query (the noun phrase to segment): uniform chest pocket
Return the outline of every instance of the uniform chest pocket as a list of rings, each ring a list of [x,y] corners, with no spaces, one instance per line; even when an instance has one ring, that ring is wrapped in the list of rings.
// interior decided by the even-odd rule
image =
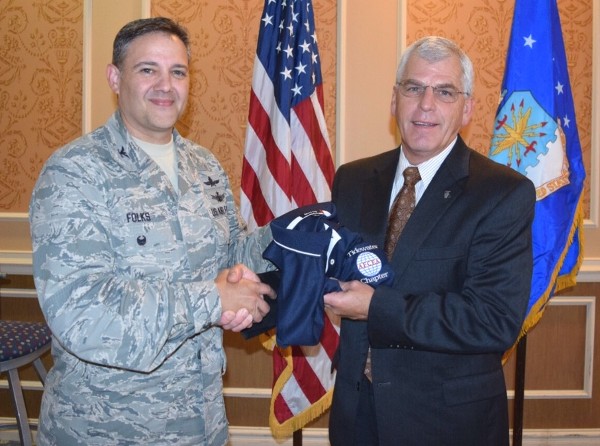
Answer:
[[[134,276],[140,276],[159,273],[175,269],[181,258],[182,243],[177,241],[176,234],[168,221],[159,222],[127,224],[117,229],[113,237],[113,244],[117,259],[117,267],[121,270],[125,270]]]

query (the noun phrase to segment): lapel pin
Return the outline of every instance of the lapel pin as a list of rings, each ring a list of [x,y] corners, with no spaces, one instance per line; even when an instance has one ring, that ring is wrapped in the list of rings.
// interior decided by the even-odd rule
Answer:
[[[444,190],[444,198],[446,199],[450,198],[451,192],[450,190],[446,190],[445,192]]]

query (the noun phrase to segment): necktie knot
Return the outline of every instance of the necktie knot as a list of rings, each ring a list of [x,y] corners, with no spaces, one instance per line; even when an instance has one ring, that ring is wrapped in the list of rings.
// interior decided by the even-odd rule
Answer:
[[[407,167],[403,172],[404,181],[407,186],[412,187],[421,179],[419,171],[417,167]]]

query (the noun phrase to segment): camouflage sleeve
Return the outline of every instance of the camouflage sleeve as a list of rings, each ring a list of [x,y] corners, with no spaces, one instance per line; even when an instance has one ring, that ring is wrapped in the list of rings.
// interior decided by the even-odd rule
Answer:
[[[111,242],[111,230],[114,226],[107,202],[107,191],[100,172],[94,172],[95,166],[83,155],[78,158],[54,157],[48,162],[36,184],[30,206],[30,217],[33,252],[34,277],[41,307],[57,341],[67,350],[81,359],[104,365],[145,372],[155,369],[188,338],[218,321],[221,311],[220,302],[213,281],[178,281],[164,273],[140,277],[133,274],[126,275],[116,268],[117,258]]]
[[[231,234],[231,242],[229,251],[230,259],[230,264],[243,263],[256,272],[263,272],[275,269],[275,265],[263,258],[263,252],[272,240],[272,233],[269,225],[258,228],[251,232],[247,232],[246,225],[234,204],[232,204],[234,211],[230,214]]]
[[[274,265],[263,257],[263,252],[272,240],[272,234],[269,224],[259,228],[249,233],[247,227],[235,203],[228,176],[214,155],[209,154],[207,160],[213,169],[220,172],[220,177],[223,181],[225,185],[224,189],[227,213],[227,218],[229,229],[229,244],[227,264],[223,266],[231,266],[238,263],[242,263],[246,265],[255,272],[263,272],[275,269]]]

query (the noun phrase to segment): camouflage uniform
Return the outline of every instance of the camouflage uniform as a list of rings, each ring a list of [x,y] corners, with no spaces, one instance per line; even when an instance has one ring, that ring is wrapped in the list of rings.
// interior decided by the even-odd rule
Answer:
[[[117,111],[104,126],[57,151],[45,164],[34,190],[30,208],[35,281],[42,310],[52,330],[54,367],[49,371],[41,409],[38,445],[120,445],[137,444],[160,445],[225,445],[228,434],[222,391],[222,375],[225,365],[221,328],[214,326],[220,320],[221,308],[214,280],[219,270],[241,261],[257,272],[270,269],[261,254],[272,238],[267,226],[248,236],[240,221],[226,174],[212,153],[174,133],[178,164],[179,196],[164,173],[130,138]]]

